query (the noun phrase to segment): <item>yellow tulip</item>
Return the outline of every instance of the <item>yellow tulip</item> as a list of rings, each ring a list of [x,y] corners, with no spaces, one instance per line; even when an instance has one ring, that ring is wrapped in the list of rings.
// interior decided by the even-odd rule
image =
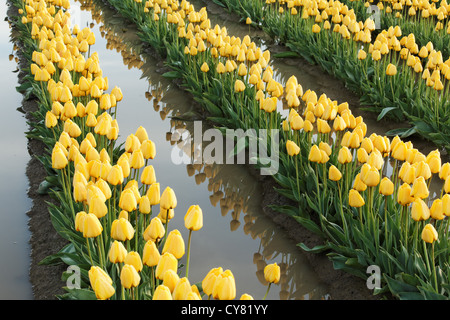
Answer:
[[[427,184],[425,181],[424,177],[420,176],[421,177],[416,178],[413,183],[410,195],[415,198],[419,198],[423,199],[428,197],[429,196],[429,192]]]
[[[84,219],[83,224],[83,237],[88,238],[93,238],[99,236],[103,230],[103,228],[98,218],[92,213],[88,213]]]
[[[108,183],[115,186],[123,183],[124,179],[122,168],[120,165],[114,165],[109,172],[107,178]]]
[[[54,149],[53,147],[52,156],[52,168],[57,169],[63,169],[67,166],[68,162],[68,160],[62,148],[57,146],[56,145]]]
[[[216,281],[219,276],[223,271],[222,267],[218,267],[210,270],[203,280],[202,279],[202,284],[203,292],[209,296],[211,296],[212,295],[214,286]]]
[[[123,190],[120,196],[119,203],[119,207],[124,210],[130,212],[131,212],[137,209],[137,200],[134,193],[132,189],[127,189]]]
[[[329,170],[329,179],[333,181],[338,181],[342,178],[342,174],[336,166],[332,165]]]
[[[180,259],[185,253],[185,244],[181,234],[178,229],[173,229],[168,235],[163,247],[162,252],[163,254],[167,252],[172,253],[175,257],[176,259]]]
[[[143,255],[142,260],[145,265],[152,267],[157,265],[161,256],[157,248],[155,243],[150,240],[146,242],[146,243],[143,250]]]
[[[150,185],[156,182],[156,177],[154,167],[151,165],[149,165],[145,167],[141,175],[141,183],[148,185]]]
[[[120,241],[124,241],[132,239],[134,235],[134,229],[130,222],[126,219],[124,218],[120,218],[113,221],[111,227],[111,237],[116,240]]]
[[[413,220],[418,221],[422,221],[427,220],[430,216],[430,210],[426,203],[421,199],[420,198],[416,198],[412,203],[411,212],[411,216]]]
[[[235,92],[241,92],[245,90],[245,84],[240,80],[236,80],[234,88]]]
[[[149,214],[151,211],[151,206],[149,198],[145,195],[141,197],[139,201],[139,212],[143,214]]]
[[[277,264],[278,263],[274,263],[272,264],[268,264],[264,269],[264,276],[265,280],[269,283],[278,283],[280,279],[280,273],[281,275],[280,268]]]
[[[320,162],[322,158],[322,154],[318,146],[317,145],[313,145],[310,150],[309,156],[308,157],[309,161],[314,162],[320,163],[318,162]]]
[[[432,204],[432,205],[430,209],[430,217],[436,220],[443,220],[445,216],[444,210],[443,203],[442,199],[435,199]]]
[[[141,149],[144,159],[154,159],[156,152],[155,144],[152,140],[146,139],[148,140],[144,140],[141,145]]]
[[[152,205],[156,205],[160,203],[160,183],[156,182],[151,184],[147,192],[147,197],[149,198],[151,206]]]
[[[365,201],[364,199],[358,191],[354,189],[351,189],[349,193],[349,204],[350,206],[358,208],[363,206],[365,205]]]
[[[246,293],[245,293],[243,294],[242,294],[239,300],[254,300],[254,298],[250,295]]]
[[[122,267],[122,269],[120,273],[120,277],[121,283],[124,288],[129,289],[133,287],[137,287],[139,285],[140,281],[140,276],[137,271],[132,265],[126,264]]]
[[[188,230],[196,231],[200,230],[203,226],[203,215],[200,206],[196,205],[191,205],[188,210],[184,218],[185,226]]]
[[[386,72],[387,75],[392,76],[396,75],[397,74],[397,70],[396,66],[390,63],[387,67]]]
[[[290,140],[289,139],[286,143],[286,148],[289,155],[290,156],[294,156],[300,153],[300,149],[296,143]]]
[[[112,280],[109,276],[104,270],[97,266],[92,266],[88,273],[91,286],[93,289],[98,300],[104,300],[108,299],[114,295],[115,291],[114,287],[111,285],[113,284]]]
[[[170,209],[174,209],[177,205],[177,199],[175,193],[172,188],[168,187],[166,187],[161,196],[160,203],[161,210],[162,209],[168,210]]]
[[[141,126],[139,126],[134,135],[135,136],[136,136],[141,144],[145,141],[149,139],[148,134],[145,128]]]
[[[155,277],[160,280],[163,280],[164,274],[167,270],[172,270],[176,272],[178,268],[178,261],[175,257],[174,255],[169,252],[166,252],[162,254],[157,266],[156,265],[155,273]]]
[[[47,111],[46,113],[45,122],[45,126],[48,128],[52,128],[56,126],[58,122],[57,118],[56,117],[51,111]]]
[[[438,240],[438,234],[432,224],[427,224],[424,228],[421,235],[423,241],[424,241],[428,243],[433,243],[433,242]]]
[[[132,265],[135,269],[138,272],[142,271],[143,265],[141,258],[138,252],[134,251],[129,251],[131,252],[128,252],[124,260],[124,263],[130,265]]]
[[[160,284],[155,290],[154,294],[153,295],[152,300],[173,300],[172,297],[172,295],[168,287],[162,284]]]
[[[115,240],[111,245],[108,255],[109,259],[111,263],[122,263],[127,255],[127,251],[125,247],[122,242]]]
[[[159,217],[154,217],[150,222],[149,226],[145,229],[144,234],[143,236],[145,241],[149,241],[150,240],[155,242],[163,237],[165,233],[165,229]]]
[[[75,230],[81,232],[83,232],[84,220],[86,217],[87,213],[83,211],[81,211],[77,213],[75,219]]]
[[[338,160],[341,164],[345,164],[351,162],[352,160],[352,155],[348,147],[344,146],[339,150],[338,156]]]
[[[384,195],[387,196],[392,195],[394,191],[394,185],[392,181],[387,177],[385,177],[381,180],[380,184],[379,193]]]
[[[189,281],[186,277],[181,277],[175,286],[172,293],[173,300],[186,300],[187,296],[192,290],[191,285]]]
[[[234,276],[230,270],[226,270],[220,274],[217,278],[214,284],[212,295],[214,299],[225,300],[231,300],[235,299],[236,295],[236,288]]]

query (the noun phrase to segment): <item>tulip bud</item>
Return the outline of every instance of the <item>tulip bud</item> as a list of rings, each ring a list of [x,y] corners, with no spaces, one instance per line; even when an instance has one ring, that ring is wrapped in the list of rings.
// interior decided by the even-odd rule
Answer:
[[[430,217],[436,220],[443,220],[445,216],[444,210],[443,203],[442,199],[435,199],[432,204],[432,205],[430,209]]]
[[[394,191],[394,185],[392,181],[387,177],[385,177],[381,180],[380,184],[379,193],[384,195],[387,196],[392,195]]]
[[[308,157],[309,161],[314,162],[320,163],[318,162],[320,162],[322,158],[322,154],[320,150],[317,145],[313,145],[310,150],[310,152]]]
[[[160,184],[156,182],[151,184],[147,192],[147,197],[149,198],[151,206],[152,205],[156,205],[160,203]]]
[[[127,219],[123,218],[120,218],[113,221],[111,227],[111,237],[116,240],[120,241],[124,241],[132,239],[134,235],[134,229],[131,224]]]
[[[146,243],[143,250],[143,255],[142,259],[144,264],[150,267],[156,266],[158,263],[160,259],[160,254],[157,248],[155,243],[150,240],[146,242]]]
[[[48,128],[52,128],[56,126],[58,122],[57,118],[56,117],[51,111],[47,111],[46,113],[45,122],[45,126]]]
[[[124,179],[123,174],[122,167],[119,165],[114,165],[109,172],[107,178],[108,183],[109,183],[114,186],[122,184]]]
[[[138,273],[139,272],[142,270],[143,266],[142,261],[140,256],[137,252],[133,251],[130,251],[126,256],[124,262],[125,264],[132,265],[135,269]]]
[[[138,273],[135,268],[131,265],[125,264],[122,269],[120,275],[121,283],[124,288],[129,289],[133,287],[137,287],[139,285],[140,281],[140,277]]]
[[[52,168],[57,169],[63,169],[67,166],[68,162],[68,160],[62,148],[62,147],[55,146],[53,149],[52,154]]]
[[[186,300],[187,296],[192,290],[189,280],[185,277],[181,278],[180,278],[175,287],[172,293],[173,300]]]
[[[176,259],[179,259],[184,255],[185,251],[185,244],[181,234],[176,228],[169,233],[163,248],[162,253],[170,252],[174,255]]]
[[[161,196],[160,203],[161,210],[162,209],[168,210],[170,209],[174,209],[177,205],[177,199],[174,191],[170,187],[166,187]]]
[[[230,270],[226,270],[220,274],[217,278],[214,285],[212,294],[214,299],[225,300],[231,300],[235,299],[236,293],[236,288],[234,276]]]
[[[364,199],[357,190],[353,189],[351,189],[349,193],[349,205],[352,207],[361,207],[365,205],[365,203]]]
[[[173,300],[172,297],[172,295],[168,287],[164,285],[161,284],[156,288],[152,298],[152,300]]]
[[[265,280],[269,283],[278,283],[280,279],[280,268],[277,264],[277,263],[267,265],[264,269],[264,276]]]
[[[329,170],[329,179],[333,181],[338,181],[342,178],[342,174],[336,166],[332,165]]]
[[[423,176],[420,177],[416,178],[413,183],[411,191],[411,197],[424,199],[428,197],[429,193],[428,187]]]
[[[83,211],[79,211],[81,212],[78,212],[75,218],[75,229],[76,231],[83,232],[84,220],[85,219],[87,214]]]
[[[169,269],[164,274],[163,284],[169,288],[170,292],[173,292],[175,288],[175,287],[180,279],[179,275],[173,270]]]
[[[87,238],[91,238],[99,236],[103,230],[102,226],[98,218],[94,214],[90,213],[88,213],[85,218],[84,220],[83,229],[83,237]]]
[[[209,296],[212,295],[213,289],[216,281],[218,277],[223,271],[222,267],[218,267],[210,270],[203,280],[202,283],[203,292]]]
[[[420,221],[427,220],[430,216],[430,210],[427,205],[422,199],[418,198],[416,198],[412,203],[411,211],[411,215],[412,219],[416,221]]]
[[[92,266],[88,273],[90,281],[91,286],[93,289],[98,300],[105,300],[109,298],[114,295],[115,291],[114,287],[112,285],[112,280],[107,273],[100,268],[96,266]]]
[[[298,154],[299,154],[300,150],[296,143],[290,140],[288,140],[286,144],[286,148],[288,153],[290,156],[294,156]]]
[[[154,142],[150,140],[146,140],[142,142],[141,146],[141,150],[144,158],[147,159],[154,159],[155,155],[156,155],[156,151]]]
[[[120,263],[124,262],[125,258],[127,255],[127,251],[122,242],[115,240],[111,245],[108,256],[111,263]]]
[[[341,164],[345,164],[351,162],[352,160],[352,155],[348,147],[344,146],[339,150],[338,156],[338,160]]]
[[[134,190],[128,189],[124,189],[126,190],[123,190],[120,196],[119,203],[119,207],[123,210],[130,212],[131,212],[137,209],[137,200],[133,191]]]
[[[108,208],[105,202],[102,198],[97,195],[96,195],[91,198],[90,199],[89,209],[89,213],[93,213],[97,218],[101,218],[105,216],[108,212]]]
[[[408,205],[415,200],[411,196],[411,187],[409,184],[405,183],[399,187],[397,194],[397,202],[403,206],[407,206]]]
[[[185,223],[185,227],[189,230],[196,231],[200,230],[203,226],[203,216],[201,208],[197,205],[194,205],[190,206],[184,218]]]
[[[422,239],[423,240],[428,243],[432,243],[437,240],[438,240],[438,234],[432,224],[427,224],[424,228],[421,235]]]
[[[161,221],[158,217],[154,217],[150,222],[149,226],[145,229],[144,234],[143,236],[145,241],[149,241],[150,240],[154,242],[160,239],[164,236],[165,232],[165,229]]]
[[[156,178],[154,168],[152,165],[149,165],[145,167],[141,175],[141,181],[143,184],[150,185],[156,182]]]
[[[172,270],[176,272],[178,267],[178,261],[175,257],[174,255],[169,252],[166,252],[162,254],[157,266],[156,265],[155,273],[155,277],[160,280],[163,280],[164,274],[167,270]]]

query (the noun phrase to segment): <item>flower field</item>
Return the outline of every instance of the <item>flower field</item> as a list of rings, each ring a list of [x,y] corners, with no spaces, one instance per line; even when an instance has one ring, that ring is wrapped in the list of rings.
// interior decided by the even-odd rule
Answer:
[[[424,5],[380,2],[382,31],[375,28],[374,21],[368,18],[363,2],[220,0],[215,1],[240,15],[247,25],[255,24],[291,49],[284,56],[301,56],[320,65],[342,80],[383,118],[407,119],[413,126],[385,135],[367,134],[368,128],[362,117],[355,117],[348,102],[334,100],[303,87],[293,75],[283,84],[274,79],[271,52],[260,48],[247,36],[240,38],[228,33],[226,27],[211,24],[205,7],[198,11],[186,0],[104,0],[119,14],[137,26],[139,39],[156,50],[170,70],[163,76],[179,81],[201,106],[209,121],[219,129],[268,130],[267,157],[278,156],[279,168],[271,173],[280,194],[296,205],[272,205],[273,209],[294,218],[298,223],[322,237],[324,244],[311,248],[300,242],[299,249],[309,252],[326,253],[334,267],[366,279],[368,266],[377,266],[381,272],[380,285],[373,290],[376,295],[390,294],[399,299],[448,299],[450,294],[449,244],[450,186],[450,163],[443,160],[440,151],[449,147],[448,87],[449,63],[446,50],[446,4],[442,1],[439,8],[429,6],[427,18]],[[116,144],[120,131],[116,115],[125,92],[109,83],[101,68],[101,57],[94,51],[95,37],[89,29],[69,25],[69,1],[13,0],[20,16],[14,25],[19,30],[29,64],[29,76],[20,89],[23,94],[39,98],[39,110],[35,115],[37,120],[29,135],[45,142],[48,153],[40,159],[48,171],[47,180],[59,205],[51,205],[49,211],[55,228],[69,243],[59,254],[47,258],[46,264],[58,259],[82,267],[82,289],[67,289],[66,299],[168,299],[181,300],[253,298],[245,292],[237,293],[233,272],[219,266],[211,270],[201,282],[191,283],[189,279],[191,238],[203,225],[203,210],[193,203],[183,217],[190,237],[183,240],[179,231],[168,226],[177,206],[176,190],[159,184],[153,163],[157,148],[143,126],[128,136],[124,144]],[[405,138],[416,132],[436,144],[435,150],[425,154]],[[280,281],[280,266],[271,263],[263,271],[269,285]],[[268,170],[268,159],[249,152],[255,168]],[[186,254],[188,262],[182,267],[178,261]]]

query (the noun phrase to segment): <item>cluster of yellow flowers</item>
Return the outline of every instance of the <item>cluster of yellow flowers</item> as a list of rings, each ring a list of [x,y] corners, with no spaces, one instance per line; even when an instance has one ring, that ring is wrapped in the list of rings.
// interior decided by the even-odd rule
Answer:
[[[146,268],[150,271],[150,290],[152,299],[201,299],[201,294],[196,285],[191,285],[188,279],[190,240],[187,249],[186,277],[179,277],[178,262],[185,254],[185,244],[179,230],[167,231],[169,221],[173,218],[177,202],[175,192],[168,186],[161,194],[153,166],[147,163],[156,156],[155,146],[142,126],[126,138],[123,151],[115,162],[114,142],[119,138],[119,126],[115,117],[117,105],[124,98],[120,88],[115,87],[107,94],[109,86],[107,77],[103,76],[97,52],[90,55],[91,46],[95,43],[95,36],[89,28],[70,27],[69,1],[25,0],[23,9],[19,9],[23,23],[28,25],[32,37],[40,50],[33,52],[31,70],[36,82],[40,82],[45,104],[48,109],[45,115],[45,126],[51,129],[56,140],[51,153],[52,168],[61,173],[63,191],[72,211],[74,229],[83,235],[91,264],[89,275],[90,284],[98,299],[108,299],[114,296],[118,287],[122,288],[121,298],[141,298],[139,287],[144,285],[143,277],[147,277]],[[237,296],[233,273],[220,267],[212,270],[203,281],[203,292],[215,299],[233,299]],[[192,205],[184,216],[185,226],[190,232],[200,230],[203,226],[203,214],[199,205]],[[279,282],[279,268],[276,264],[270,266],[267,278],[269,282]],[[113,283],[111,272],[115,272],[113,266],[117,266],[120,283]],[[160,213],[147,221],[156,205],[160,206]],[[253,299],[249,294],[243,294],[241,299]],[[92,254],[93,249],[98,255],[98,262]]]

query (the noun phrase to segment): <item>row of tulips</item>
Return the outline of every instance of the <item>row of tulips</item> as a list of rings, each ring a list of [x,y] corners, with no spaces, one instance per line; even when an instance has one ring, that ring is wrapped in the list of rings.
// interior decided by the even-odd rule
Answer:
[[[305,262],[301,253],[293,246],[279,245],[287,236],[283,231],[275,227],[261,212],[261,202],[262,198],[257,179],[238,165],[226,165],[214,163],[196,164],[186,165],[188,176],[194,177],[197,184],[207,183],[207,189],[211,192],[210,199],[211,205],[220,208],[220,212],[223,217],[228,215],[230,219],[229,226],[231,232],[236,232],[241,228],[244,234],[260,241],[258,252],[253,253],[253,261],[256,267],[256,276],[260,283],[267,287],[267,281],[264,276],[264,270],[269,260],[280,256],[282,260],[278,262],[281,272],[279,284],[279,296],[281,300],[292,299],[324,299],[327,293],[322,287],[312,288],[310,274],[306,272],[296,272],[295,270],[308,270],[309,266]],[[162,77],[153,71],[157,62],[143,49],[143,43],[135,41],[135,28],[130,26],[128,32],[124,34],[122,29],[123,19],[118,19],[116,12],[102,2],[80,1],[82,10],[88,10],[98,25],[103,37],[107,40],[106,47],[121,54],[124,64],[130,68],[137,67],[147,78],[151,85],[145,95],[149,102],[153,103],[154,110],[159,113],[161,119],[170,118],[170,128],[166,135],[166,140],[172,144],[177,143],[178,148],[185,151],[186,156],[191,157],[191,149],[206,148],[210,147],[203,141],[200,146],[193,137],[195,129],[192,121],[183,119],[187,113],[192,111],[190,103],[182,104],[172,99],[173,89],[169,81],[161,81]],[[179,128],[190,131],[190,138],[178,143],[177,137]]]
[[[425,46],[428,42],[432,42],[437,50],[441,51],[444,56],[449,56],[449,51],[448,47],[450,39],[449,35],[450,33],[449,25],[447,21],[449,8],[447,1],[433,2],[418,0],[420,1],[380,1],[376,3],[376,9],[374,3],[361,1],[342,1],[350,8],[355,10],[355,13],[359,18],[364,20],[370,16],[374,17],[380,25],[380,29],[386,29],[390,26],[399,26],[406,34],[413,33],[416,37],[417,42],[420,46]]]
[[[67,286],[67,293],[59,298],[67,299],[112,299],[199,300],[205,297],[224,300],[236,298],[236,287],[233,273],[220,267],[214,268],[199,283],[191,284],[189,278],[190,235],[203,227],[202,209],[197,205],[190,206],[184,217],[185,226],[189,231],[187,248],[179,230],[175,229],[169,232],[168,225],[177,206],[177,199],[174,190],[167,186],[161,194],[154,167],[149,163],[156,155],[155,145],[141,125],[134,134],[128,135],[124,144],[115,146],[120,133],[115,111],[124,95],[117,86],[110,91],[107,77],[103,75],[97,52],[90,54],[91,48],[95,43],[95,34],[88,28],[70,27],[69,1],[26,0],[12,3],[18,10],[18,17],[11,17],[11,22],[21,35],[16,39],[22,43],[22,53],[29,63],[29,73],[18,90],[26,95],[37,99],[39,109],[33,114],[36,118],[27,137],[42,140],[48,151],[40,159],[49,174],[45,183],[58,204],[49,204],[50,215],[55,228],[69,243],[57,254],[49,257],[41,263],[48,264],[62,262],[80,267],[82,288]],[[268,283],[277,283],[280,278],[280,267],[276,263],[265,266],[264,274]],[[187,254],[185,270],[182,275],[180,261]],[[249,294],[243,294],[240,299],[253,299]],[[159,214],[154,214],[155,206],[159,206]],[[64,275],[68,280],[72,274],[68,271]]]
[[[248,18],[251,23],[260,27],[272,37],[285,44],[292,51],[280,56],[288,56],[292,53],[303,57],[312,63],[317,63],[326,71],[343,80],[349,88],[361,96],[361,102],[367,109],[378,113],[379,120],[386,116],[396,119],[407,119],[412,127],[396,129],[389,134],[405,137],[417,133],[430,140],[440,147],[448,149],[450,127],[448,122],[449,106],[447,102],[449,77],[448,69],[450,61],[434,43],[430,40],[423,44],[419,44],[414,33],[407,34],[399,25],[390,25],[378,30],[373,19],[360,20],[354,9],[339,1],[266,1],[248,0],[244,1],[226,0],[214,1],[238,14],[243,19]]]
[[[173,69],[164,76],[182,79],[184,85],[202,105],[209,115],[208,119],[223,127],[281,129],[280,170],[273,176],[280,186],[279,192],[296,202],[295,206],[273,206],[278,210],[291,215],[304,226],[324,236],[325,245],[310,249],[301,244],[305,250],[326,251],[336,267],[367,278],[366,269],[370,264],[379,266],[383,274],[383,286],[375,291],[381,293],[389,290],[399,298],[412,299],[427,299],[448,298],[449,288],[448,258],[449,254],[448,228],[449,202],[449,163],[443,163],[438,150],[426,155],[398,137],[393,139],[375,134],[367,135],[367,127],[362,118],[353,115],[347,103],[340,103],[310,90],[305,91],[293,76],[284,84],[277,82],[270,64],[270,52],[260,50],[248,36],[241,38],[228,35],[225,27],[212,26],[204,8],[197,12],[188,1],[149,1],[145,2],[109,0],[110,4],[122,15],[136,24],[143,41],[150,44],[164,56],[167,66]],[[283,118],[276,108],[282,101],[288,104],[290,111],[288,118]],[[439,192],[430,193],[431,181],[436,174],[439,178],[432,181],[438,184]]]

